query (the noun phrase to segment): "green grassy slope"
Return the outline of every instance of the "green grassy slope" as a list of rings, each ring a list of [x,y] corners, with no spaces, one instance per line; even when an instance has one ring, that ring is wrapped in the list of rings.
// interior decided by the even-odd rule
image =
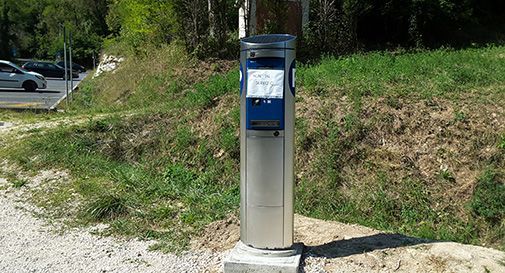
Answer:
[[[314,65],[300,65],[298,71],[296,138],[296,211],[308,216],[361,224],[376,228],[429,238],[505,247],[505,46],[457,51],[443,50],[399,54],[389,53],[373,53],[342,58],[327,58]],[[160,239],[159,247],[169,250],[181,249],[207,224],[237,211],[239,199],[239,129],[238,72],[236,63],[203,64],[189,59],[178,49],[169,47],[158,51],[149,58],[131,57],[117,72],[87,82],[77,95],[71,114],[110,113],[108,118],[91,118],[85,125],[57,128],[22,141],[17,147],[1,153],[30,169],[61,167],[70,170],[75,180],[49,193],[37,195],[34,201],[51,209],[57,215],[71,215],[79,223],[106,222],[111,224],[110,233]],[[76,211],[69,211],[68,199],[74,192],[80,197]]]

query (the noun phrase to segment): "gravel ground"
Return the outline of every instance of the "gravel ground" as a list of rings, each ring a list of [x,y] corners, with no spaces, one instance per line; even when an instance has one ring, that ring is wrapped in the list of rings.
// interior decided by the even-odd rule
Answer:
[[[89,230],[73,229],[60,233],[56,232],[54,227],[49,225],[44,221],[33,216],[29,205],[21,200],[18,189],[12,189],[5,179],[0,178],[0,232],[0,273],[27,273],[84,272],[88,273],[97,272],[101,273],[110,272],[140,272],[144,273],[153,272],[207,272],[218,271],[222,254],[215,253],[208,251],[197,251],[187,252],[177,256],[147,250],[153,242],[133,240],[120,240],[116,238],[98,236],[90,234]]]

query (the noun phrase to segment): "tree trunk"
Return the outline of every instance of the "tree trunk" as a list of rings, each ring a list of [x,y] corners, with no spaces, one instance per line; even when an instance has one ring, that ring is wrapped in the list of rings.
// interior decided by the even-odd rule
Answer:
[[[209,33],[210,37],[214,38],[215,36],[216,29],[215,10],[215,0],[208,0],[208,11],[209,29]]]
[[[249,0],[243,0],[240,2],[239,11],[239,39],[242,38],[249,36],[249,17],[250,11],[249,4]]]

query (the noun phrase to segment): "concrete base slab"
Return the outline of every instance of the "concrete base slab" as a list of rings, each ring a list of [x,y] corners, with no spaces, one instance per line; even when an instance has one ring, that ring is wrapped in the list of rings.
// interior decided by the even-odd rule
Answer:
[[[229,256],[224,259],[224,273],[298,273],[303,249],[303,244],[297,244],[293,245],[292,249],[284,250],[268,250],[256,249],[248,246],[239,241],[231,252]]]

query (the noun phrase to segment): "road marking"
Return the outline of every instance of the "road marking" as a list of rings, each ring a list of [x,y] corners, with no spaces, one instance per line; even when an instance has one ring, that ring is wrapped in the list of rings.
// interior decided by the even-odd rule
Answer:
[[[57,106],[62,101],[66,98],[67,95],[66,94],[62,94],[64,95],[53,105],[48,109],[50,110],[54,110]],[[90,73],[87,73],[81,80],[77,82],[75,86],[68,92],[68,95],[70,95],[78,86]]]

